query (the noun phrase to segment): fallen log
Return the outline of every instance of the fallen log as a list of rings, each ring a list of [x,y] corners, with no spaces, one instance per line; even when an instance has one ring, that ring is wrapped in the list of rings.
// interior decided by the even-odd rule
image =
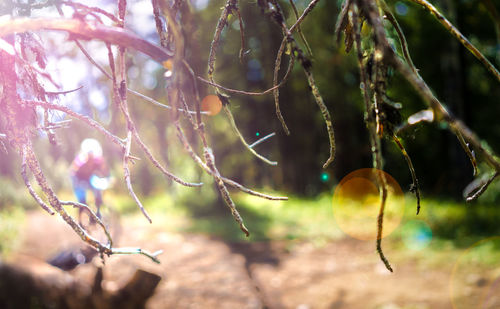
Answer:
[[[147,301],[154,293],[157,286],[161,280],[160,276],[139,269],[123,287],[112,293],[102,288],[103,274],[102,268],[96,267],[96,272],[93,282],[87,282],[45,262],[32,257],[20,256],[8,264],[0,260],[0,308],[10,309],[25,308],[47,308],[82,309],[86,308],[105,309],[117,308],[132,309],[144,309]]]

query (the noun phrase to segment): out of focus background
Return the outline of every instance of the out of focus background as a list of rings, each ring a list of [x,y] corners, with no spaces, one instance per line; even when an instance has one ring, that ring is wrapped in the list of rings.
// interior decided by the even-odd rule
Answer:
[[[231,95],[230,106],[240,131],[250,144],[275,131],[276,135],[255,147],[262,154],[279,164],[270,167],[250,154],[239,142],[223,113],[204,117],[206,128],[221,174],[258,191],[289,197],[289,201],[268,201],[237,192],[232,195],[252,236],[246,239],[231,216],[210,176],[199,169],[180,145],[168,111],[129,95],[129,108],[144,139],[169,170],[189,181],[205,183],[201,188],[184,188],[165,179],[145,158],[131,167],[134,188],[153,219],[152,225],[141,214],[124,185],[120,150],[74,119],[70,129],[57,131],[58,146],[51,145],[41,132],[34,144],[46,174],[56,192],[66,200],[74,200],[68,168],[85,138],[98,138],[115,182],[104,194],[103,211],[119,244],[163,251],[160,266],[140,256],[112,256],[106,260],[101,288],[111,293],[121,290],[139,268],[162,278],[145,307],[149,308],[499,308],[500,265],[500,182],[494,182],[485,194],[472,204],[464,203],[463,190],[474,180],[472,168],[456,137],[439,123],[424,123],[406,130],[401,136],[414,165],[422,191],[422,211],[417,217],[415,196],[409,192],[411,177],[402,154],[390,140],[384,141],[385,170],[401,188],[401,202],[386,220],[394,225],[383,240],[385,252],[394,267],[393,275],[384,268],[375,250],[375,238],[361,236],[338,216],[344,209],[334,203],[339,182],[350,173],[371,166],[371,154],[364,118],[356,54],[346,54],[344,43],[336,44],[333,32],[342,1],[321,0],[301,27],[312,50],[312,69],[320,91],[333,118],[337,147],[335,162],[326,169],[321,168],[329,153],[328,135],[320,112],[314,101],[301,67],[296,64],[287,83],[280,90],[281,110],[292,135],[286,136],[276,116],[272,94],[261,96]],[[500,152],[500,87],[497,80],[429,13],[411,1],[387,1],[403,29],[414,64],[439,99],[484,140],[484,147]],[[58,254],[84,245],[60,219],[44,213],[30,197],[20,175],[20,159],[10,147],[0,158],[0,260],[21,264],[51,259]],[[241,1],[239,5],[244,23],[246,46],[243,61],[239,61],[240,37],[238,17],[232,16],[223,32],[217,56],[216,81],[226,87],[259,92],[272,86],[274,62],[283,35],[278,27],[262,15],[256,3]],[[81,90],[57,97],[58,102],[97,120],[119,136],[124,136],[124,122],[111,103],[111,84],[62,33],[47,32],[38,33],[48,53],[47,71],[65,90],[83,86]],[[491,0],[431,1],[496,67],[500,67],[500,4]],[[186,58],[197,75],[206,76],[209,47],[224,1],[191,0],[191,20],[183,21],[188,53]],[[132,50],[128,55],[129,87],[165,103],[165,67]],[[159,42],[149,1],[128,1],[127,28],[152,42]],[[391,72],[388,93],[393,101],[401,103],[403,119],[427,107],[402,76]],[[97,258],[66,273],[81,290],[91,289],[101,259]],[[102,42],[82,42],[97,61],[106,68],[107,52]],[[32,17],[59,17],[59,13],[51,7],[32,11]],[[116,13],[116,1],[87,1],[110,12]],[[283,1],[289,26],[296,16]],[[301,13],[310,1],[294,0]],[[480,177],[490,177],[488,168],[480,164]],[[200,83],[202,97],[214,91]],[[8,1],[0,9],[0,15],[9,14]],[[194,132],[188,132],[193,143],[197,143]],[[53,114],[54,119],[65,119],[63,114]],[[74,12],[66,6],[68,18]]]

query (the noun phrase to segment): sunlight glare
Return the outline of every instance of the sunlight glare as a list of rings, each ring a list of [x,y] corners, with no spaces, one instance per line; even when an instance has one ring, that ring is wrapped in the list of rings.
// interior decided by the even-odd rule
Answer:
[[[399,184],[395,181],[393,177],[386,173],[372,168],[364,168],[352,172],[343,178],[335,189],[333,200],[333,212],[337,223],[343,232],[354,238],[362,240],[374,240],[377,236],[377,219],[380,207],[380,198],[377,183],[377,173],[383,173],[387,181],[388,191],[388,195],[385,208],[384,225],[382,237],[385,237],[392,233],[400,224],[404,211],[404,196]]]

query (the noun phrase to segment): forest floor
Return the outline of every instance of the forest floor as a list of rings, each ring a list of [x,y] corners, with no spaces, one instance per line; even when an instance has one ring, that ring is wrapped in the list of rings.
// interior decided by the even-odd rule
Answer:
[[[110,291],[117,290],[140,268],[163,277],[155,292],[147,304],[147,308],[326,308],[334,309],[345,308],[477,308],[495,308],[500,308],[500,293],[491,293],[492,285],[488,285],[484,273],[468,271],[458,291],[449,292],[453,279],[454,262],[458,257],[458,251],[444,248],[438,260],[409,252],[402,253],[391,240],[385,243],[385,251],[394,266],[394,273],[389,273],[378,258],[373,241],[363,241],[347,238],[332,241],[319,245],[305,241],[244,242],[231,243],[207,235],[167,232],[158,224],[150,225],[133,217],[123,217],[120,224],[128,228],[121,230],[119,245],[128,246],[140,246],[151,251],[162,250],[161,264],[155,264],[143,256],[113,256],[105,261],[103,288]],[[26,219],[20,235],[22,240],[16,250],[8,255],[13,259],[20,255],[27,255],[46,260],[61,251],[81,247],[81,242],[65,223],[40,211],[31,211],[26,213]],[[97,265],[102,265],[100,258],[95,258],[93,263],[80,266],[70,272],[73,276],[92,282]],[[471,301],[478,302],[473,307]],[[492,296],[485,300],[484,295]]]

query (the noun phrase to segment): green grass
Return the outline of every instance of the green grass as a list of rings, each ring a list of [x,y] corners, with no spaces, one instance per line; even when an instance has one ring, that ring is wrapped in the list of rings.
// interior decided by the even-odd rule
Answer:
[[[233,197],[246,225],[252,236],[246,238],[232,217],[228,209],[212,205],[205,205],[204,211],[195,210],[183,205],[167,194],[159,194],[144,200],[144,204],[150,212],[154,221],[164,229],[177,232],[201,233],[229,241],[249,241],[286,240],[309,241],[319,246],[346,236],[336,223],[333,211],[331,194],[325,193],[315,198],[303,198],[289,195],[289,201],[270,201],[237,192]],[[390,249],[390,257],[396,264],[398,260],[411,259],[423,265],[438,267],[450,263],[450,257],[458,257],[468,251],[468,258],[484,266],[497,265],[500,258],[500,241],[489,238],[500,234],[500,210],[493,205],[483,204],[469,204],[442,199],[423,198],[421,214],[416,215],[416,202],[412,195],[407,195],[404,214],[399,227],[383,241],[384,246]],[[427,236],[422,246],[417,236],[419,232]],[[136,209],[134,218],[144,220]],[[482,245],[477,245],[478,241],[489,239]]]
[[[199,206],[186,206],[187,203],[178,201],[168,193],[159,193],[143,199],[143,204],[156,222],[162,223],[171,230],[177,230],[181,232],[201,233],[213,235],[229,241],[246,240],[252,241],[298,239],[321,241],[340,238],[345,236],[335,221],[332,204],[332,196],[329,192],[322,194],[315,198],[305,198],[288,195],[289,201],[271,201],[241,193],[233,193],[234,200],[251,234],[249,240],[244,236],[225,205],[213,205],[213,200],[204,201],[202,210]],[[441,199],[423,198],[421,212],[417,217],[415,199],[409,194],[406,198],[404,215],[399,226],[389,238],[397,240],[402,239],[405,226],[416,220],[421,221],[431,230],[433,242],[442,242],[439,246],[448,242],[459,248],[465,248],[486,237],[500,235],[500,210],[493,205],[481,204],[469,204]],[[142,216],[130,197],[123,195],[107,195],[106,200],[122,213]],[[186,200],[202,200],[203,196],[196,196]]]
[[[271,201],[248,195],[238,193],[233,196],[238,209],[243,218],[245,223],[251,234],[249,240],[253,241],[293,239],[306,239],[318,242],[341,237],[342,233],[338,227],[333,216],[330,194],[324,194],[314,199],[307,199],[290,196],[288,201]],[[188,230],[192,232],[199,232],[211,234],[231,241],[242,240],[246,238],[228,211],[222,213],[195,218],[193,223]]]
[[[20,228],[23,224],[25,216],[24,208],[20,207],[9,206],[4,208],[0,209],[0,256],[5,256],[15,249],[16,249],[19,244],[20,236]]]

